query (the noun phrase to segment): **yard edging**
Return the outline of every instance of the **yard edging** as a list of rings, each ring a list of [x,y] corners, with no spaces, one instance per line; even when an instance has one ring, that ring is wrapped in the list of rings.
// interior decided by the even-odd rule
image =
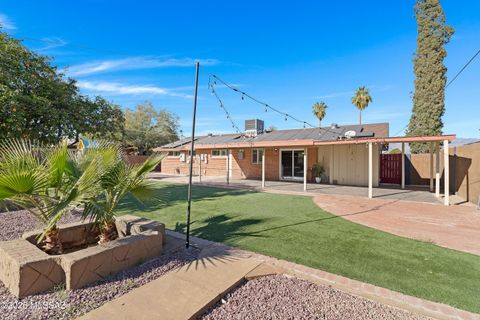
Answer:
[[[190,236],[191,243],[204,249],[210,247],[224,248],[224,250],[232,250],[247,255],[275,268],[285,270],[285,274],[294,276],[312,282],[324,285],[328,285],[340,290],[387,305],[430,317],[442,320],[480,320],[480,314],[478,314],[456,308],[448,305],[427,300],[407,295],[384,288],[327,272],[302,265],[249,251],[240,249],[197,237]],[[173,237],[184,239],[185,235],[171,230],[166,230],[167,234]]]

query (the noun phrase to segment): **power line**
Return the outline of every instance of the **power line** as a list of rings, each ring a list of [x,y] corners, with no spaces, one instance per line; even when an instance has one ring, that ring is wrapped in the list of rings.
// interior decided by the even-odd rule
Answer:
[[[480,53],[480,48],[474,55],[460,70],[454,77],[446,86],[445,88],[448,88],[449,85],[455,81],[458,77],[470,64]]]
[[[261,105],[265,108],[265,111],[271,110],[283,116],[286,120],[289,118],[299,123],[303,124],[304,128],[307,125],[313,128],[318,127],[311,124],[306,121],[301,120],[287,113],[281,111],[264,102],[233,86],[229,84],[217,76],[215,75],[210,75],[209,80],[209,88],[211,88],[214,93],[214,88],[217,80],[230,89],[237,93],[241,94],[242,100],[246,97],[255,102]],[[214,80],[212,85],[211,78],[215,79]]]
[[[480,48],[472,57],[457,73],[447,84],[445,87],[445,89],[449,87],[460,75],[475,59],[476,57],[480,55]],[[409,125],[407,123],[407,125],[395,134],[395,136],[402,132],[402,131],[406,130]],[[417,126],[414,126],[414,128],[417,128]]]

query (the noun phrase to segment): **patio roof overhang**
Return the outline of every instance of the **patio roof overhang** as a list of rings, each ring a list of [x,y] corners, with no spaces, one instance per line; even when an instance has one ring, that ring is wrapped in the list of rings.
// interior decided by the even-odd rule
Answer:
[[[446,140],[451,141],[456,138],[456,134],[447,134],[449,135],[427,136],[407,136],[395,137],[373,138],[363,138],[327,141],[323,141],[310,139],[306,140],[288,140],[266,141],[250,141],[230,143],[212,144],[196,144],[194,148],[197,150],[208,149],[228,149],[251,148],[278,147],[303,147],[327,145],[357,144],[376,143],[386,144],[390,143],[439,142]],[[159,147],[152,150],[156,152],[175,151],[183,151],[190,150],[190,144],[186,144],[175,148],[169,148]]]

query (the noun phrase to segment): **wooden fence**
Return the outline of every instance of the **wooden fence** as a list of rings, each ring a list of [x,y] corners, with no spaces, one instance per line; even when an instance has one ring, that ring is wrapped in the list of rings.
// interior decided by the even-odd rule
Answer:
[[[131,164],[139,164],[144,162],[150,156],[138,155],[128,155],[127,157],[127,161]],[[161,162],[153,171],[157,172],[161,172]]]
[[[449,151],[450,156],[449,160],[450,174],[451,172],[450,183],[450,190],[467,201],[478,204],[480,195],[480,142],[450,148]],[[410,179],[409,184],[414,185],[429,185],[430,173],[430,158],[429,154],[412,154],[409,158]],[[442,174],[441,178],[442,180],[441,185],[443,185],[443,170],[444,166],[443,159],[443,151],[440,157],[440,171]]]

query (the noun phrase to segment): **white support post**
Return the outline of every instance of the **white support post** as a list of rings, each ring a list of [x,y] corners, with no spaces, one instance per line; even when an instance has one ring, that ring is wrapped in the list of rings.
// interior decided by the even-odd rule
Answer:
[[[440,150],[439,143],[437,143],[436,146],[436,164],[435,183],[435,195],[438,199],[440,196],[440,153],[439,155]]]
[[[226,166],[226,181],[228,185],[230,181],[230,151],[231,150],[227,149]]]
[[[444,140],[444,189],[444,205],[449,206],[450,203],[449,198],[449,151],[449,146],[448,148],[449,141],[448,140]]]
[[[332,184],[333,184],[334,176],[334,145],[331,145],[330,148],[330,155],[329,172],[329,183]]]
[[[307,148],[305,148],[304,151],[304,182],[303,180],[304,184],[303,188],[305,192],[306,190],[307,192],[307,180],[308,174],[307,176],[308,170],[308,159]]]
[[[202,158],[200,154],[198,155],[199,165],[199,181],[200,183],[202,178],[201,165],[202,161],[201,158]]]
[[[401,159],[401,189],[405,189],[405,144],[406,143],[402,142],[401,147],[402,158]]]
[[[434,164],[433,157],[434,147],[434,143],[432,142],[431,141],[429,150],[430,160],[430,192],[433,192],[434,190]]]
[[[265,187],[265,149],[263,149],[262,156],[262,189],[266,188]]]
[[[373,147],[372,142],[369,142],[368,145],[368,198],[373,198]]]

